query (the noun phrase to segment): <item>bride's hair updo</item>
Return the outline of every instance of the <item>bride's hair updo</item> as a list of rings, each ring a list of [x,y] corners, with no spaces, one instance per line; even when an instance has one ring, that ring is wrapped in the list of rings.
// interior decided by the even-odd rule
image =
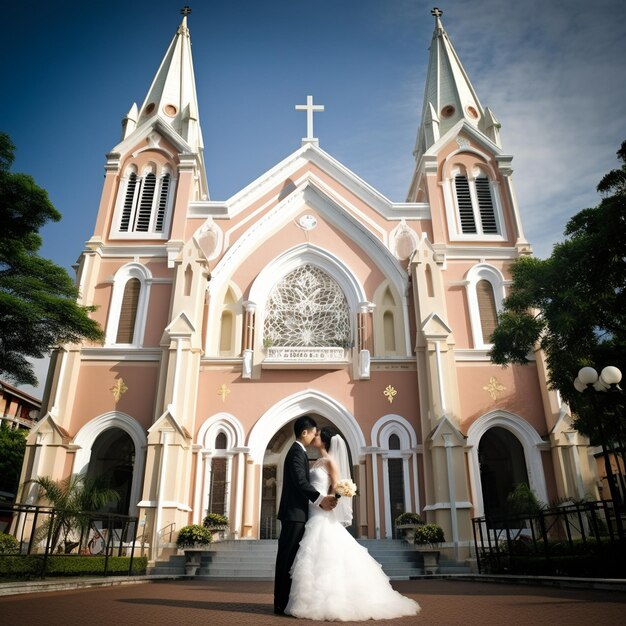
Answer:
[[[327,427],[323,427],[320,431],[320,436],[321,440],[325,447],[326,451],[329,451],[332,437],[336,434],[333,430]]]

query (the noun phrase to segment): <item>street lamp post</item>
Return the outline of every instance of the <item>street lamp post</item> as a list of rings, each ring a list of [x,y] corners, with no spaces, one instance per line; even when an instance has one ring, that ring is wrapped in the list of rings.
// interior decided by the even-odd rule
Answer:
[[[620,390],[618,385],[622,378],[622,373],[616,366],[606,366],[599,375],[593,367],[583,367],[574,381],[574,386],[579,392],[588,394],[591,399],[595,414],[594,416],[597,421],[604,461],[606,474],[614,510],[615,510],[616,520],[619,536],[623,538],[623,530],[620,511],[622,499],[615,479],[609,454],[603,416],[599,415],[599,408],[596,393],[605,393],[610,390]]]

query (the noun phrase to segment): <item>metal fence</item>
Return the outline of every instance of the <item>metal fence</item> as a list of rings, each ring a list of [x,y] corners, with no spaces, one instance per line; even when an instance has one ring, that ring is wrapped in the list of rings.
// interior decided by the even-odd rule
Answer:
[[[626,540],[623,529],[624,524],[612,502],[600,501],[567,504],[538,511],[532,514],[476,518],[472,520],[478,570],[483,573],[537,574],[579,576],[623,576],[626,572]]]
[[[100,557],[91,561],[82,561],[81,567],[67,566],[58,568],[61,573],[88,573],[106,576],[112,573],[131,575],[136,551],[140,549],[137,543],[138,518],[109,513],[67,511],[45,506],[0,503],[0,519],[6,528],[4,532],[14,537],[17,542],[15,550],[0,551],[0,559],[12,557],[17,569],[19,564],[14,557],[30,557],[37,565],[31,569],[37,577],[45,577],[49,572],[51,559],[77,559],[81,557]],[[115,557],[129,557],[127,571],[121,571],[117,562],[115,572],[111,572],[111,560]],[[8,567],[2,569],[6,576]]]

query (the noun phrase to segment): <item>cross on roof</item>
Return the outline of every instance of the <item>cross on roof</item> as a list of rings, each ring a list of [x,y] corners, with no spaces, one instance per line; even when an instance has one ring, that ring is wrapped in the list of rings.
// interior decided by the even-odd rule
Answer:
[[[186,17],[188,15],[192,12],[192,9],[187,5],[180,10],[180,12],[181,14]]]
[[[432,15],[437,18],[439,18],[441,17],[443,13],[438,7],[434,7],[431,11],[431,15]]]
[[[307,95],[307,105],[296,105],[294,110],[301,111],[306,111],[307,115],[307,136],[301,141],[306,142],[315,142],[319,141],[313,136],[313,112],[324,112],[324,105],[313,105],[313,96]]]

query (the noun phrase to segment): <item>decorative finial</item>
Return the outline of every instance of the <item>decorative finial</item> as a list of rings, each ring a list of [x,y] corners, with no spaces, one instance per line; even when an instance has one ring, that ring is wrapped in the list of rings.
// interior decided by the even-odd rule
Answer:
[[[307,115],[307,137],[302,139],[303,144],[306,143],[313,143],[317,144],[318,140],[313,136],[313,112],[324,112],[324,105],[313,105],[313,96],[307,95],[307,105],[296,105],[294,110],[301,111],[306,111]]]
[[[180,10],[180,13],[185,17],[191,13],[192,11],[192,9],[187,5]]]
[[[433,15],[437,19],[441,17],[443,13],[438,7],[434,7],[431,11],[431,15]]]

